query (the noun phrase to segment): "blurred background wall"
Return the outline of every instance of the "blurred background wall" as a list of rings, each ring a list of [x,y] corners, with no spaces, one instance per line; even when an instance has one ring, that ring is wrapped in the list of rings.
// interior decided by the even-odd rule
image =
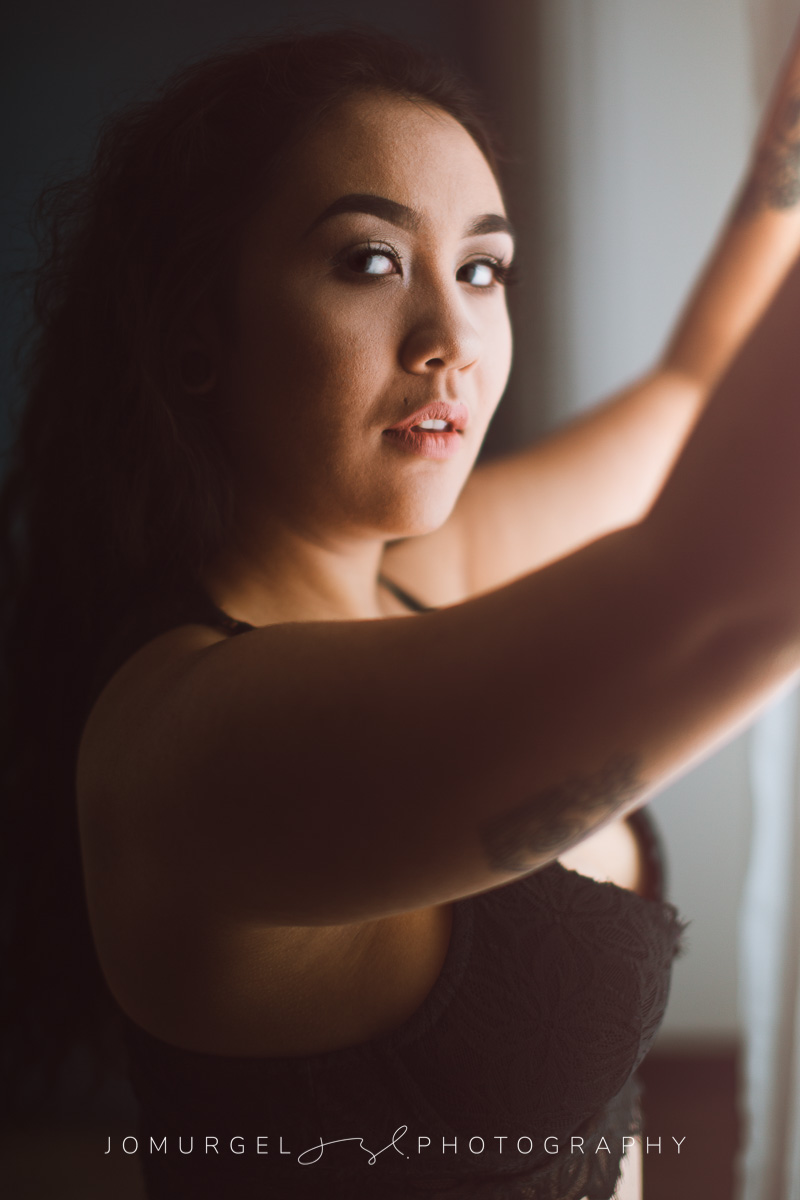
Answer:
[[[546,323],[546,371],[534,365],[519,367],[538,376],[543,386],[522,387],[539,400],[539,419],[553,425],[652,364],[722,221],[745,166],[756,120],[749,31],[744,5],[733,0],[545,0],[537,5],[538,71],[528,84],[537,127],[538,174],[542,187],[539,251],[547,280],[539,318]],[[748,852],[749,786],[746,739],[739,739],[656,799],[653,805],[667,843],[671,897],[691,923],[687,936],[689,955],[676,963],[670,1004],[659,1042],[725,1042],[741,1032],[737,998],[737,916]]]
[[[315,26],[361,20],[428,43],[460,62],[484,92],[508,147],[508,189],[513,216],[522,233],[522,285],[513,300],[517,342],[514,376],[487,443],[488,454],[522,443],[625,382],[653,361],[714,235],[744,166],[755,117],[743,0],[407,0],[341,0],[335,5],[308,0],[115,0],[71,0],[70,4],[36,1],[16,6],[6,23],[2,56],[4,182],[0,190],[3,413],[15,402],[10,348],[20,327],[21,309],[12,275],[33,261],[26,214],[43,183],[85,163],[101,116],[154,87],[173,67],[238,35],[274,29],[286,21],[311,21]],[[672,897],[691,922],[688,956],[679,961],[662,1041],[731,1039],[738,1031],[736,992],[736,919],[748,844],[748,785],[744,746],[739,740],[654,802],[669,852]]]

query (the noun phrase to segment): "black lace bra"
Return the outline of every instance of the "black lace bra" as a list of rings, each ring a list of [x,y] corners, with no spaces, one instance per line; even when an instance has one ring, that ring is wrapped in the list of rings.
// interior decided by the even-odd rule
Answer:
[[[657,835],[645,810],[631,819],[648,865],[648,895],[640,896],[610,883],[599,883],[555,862],[518,880],[454,902],[451,939],[441,973],[422,1006],[393,1032],[344,1049],[305,1056],[237,1057],[187,1051],[160,1041],[120,1014],[133,1088],[140,1107],[139,1149],[149,1200],[254,1200],[258,1198],[346,1200],[583,1200],[610,1200],[619,1177],[622,1153],[642,1127],[635,1071],[654,1038],[666,1007],[672,961],[679,949],[683,926],[674,907],[664,902]],[[236,635],[253,628],[214,609],[203,616]],[[424,607],[386,581],[410,607]]]

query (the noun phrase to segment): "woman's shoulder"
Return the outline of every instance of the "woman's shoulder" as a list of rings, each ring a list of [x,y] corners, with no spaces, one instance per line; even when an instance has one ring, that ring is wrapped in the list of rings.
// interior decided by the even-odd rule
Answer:
[[[201,652],[232,635],[219,618],[225,617],[208,602],[180,603],[160,597],[121,613],[99,656],[86,707],[86,717],[78,746],[77,787],[79,808],[84,808],[96,796],[103,796],[103,803],[129,769],[126,748],[137,746],[136,733],[147,727],[147,718]]]
[[[208,647],[225,639],[228,635],[219,628],[204,623],[187,621],[164,629],[150,631],[117,656],[98,679],[88,712],[81,743],[92,740],[92,730],[99,724],[105,726],[114,719],[114,714],[125,714],[152,691],[162,692],[166,682],[198,653]]]

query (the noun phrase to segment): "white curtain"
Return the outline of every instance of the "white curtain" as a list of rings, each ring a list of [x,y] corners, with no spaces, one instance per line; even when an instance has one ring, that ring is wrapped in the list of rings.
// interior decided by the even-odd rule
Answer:
[[[763,1200],[767,1197],[800,1200],[800,1114],[797,1103],[800,1074],[800,1022],[798,1018],[798,938],[800,934],[800,890],[795,866],[800,845],[798,822],[798,733],[800,729],[800,702],[795,690],[768,711],[753,730],[750,740],[751,779],[754,805],[751,854],[740,919],[741,1001],[746,1034],[742,1106],[747,1134],[740,1164],[740,1200]]]
[[[740,1164],[740,1200],[760,1200],[769,1196],[800,1200],[800,953],[800,875],[796,868],[800,847],[800,698],[795,690],[772,707],[753,730],[749,741],[753,804],[752,845],[740,923],[741,1002],[746,1032],[745,1076],[742,1103],[747,1135]],[[762,109],[800,10],[797,0],[748,0],[753,50],[753,70],[757,102]]]
[[[800,856],[800,694],[795,690],[778,702],[752,730],[749,747],[753,801],[752,845],[740,919],[740,996],[746,1035],[742,1105],[746,1136],[739,1166],[739,1200],[763,1200],[767,1197],[800,1200],[800,878],[797,866]],[[800,12],[799,0],[748,0],[753,50],[753,69],[757,102],[763,108],[773,78]]]

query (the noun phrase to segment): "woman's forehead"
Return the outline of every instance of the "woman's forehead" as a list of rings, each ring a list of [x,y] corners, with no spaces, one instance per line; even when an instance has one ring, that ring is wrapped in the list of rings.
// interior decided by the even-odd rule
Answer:
[[[421,215],[422,219],[450,221],[486,213],[504,214],[501,192],[486,158],[467,130],[446,112],[428,104],[385,93],[362,93],[344,99],[301,139],[287,157],[275,201],[293,213],[297,222],[309,224],[342,197],[355,194],[382,196]]]

